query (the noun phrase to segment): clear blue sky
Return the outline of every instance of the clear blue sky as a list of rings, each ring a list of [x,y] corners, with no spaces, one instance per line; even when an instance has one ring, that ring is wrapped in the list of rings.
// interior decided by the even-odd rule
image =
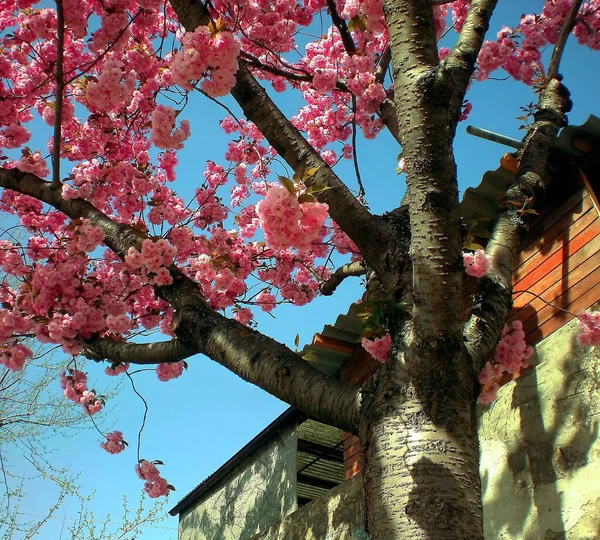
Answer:
[[[163,474],[178,490],[169,497],[168,509],[223,463],[284,410],[287,406],[207,359],[199,355],[189,360],[190,369],[181,378],[161,384],[152,372],[137,378],[138,388],[148,400],[150,409],[142,441],[142,458],[164,460]],[[478,183],[483,173],[498,166],[498,159],[509,149],[465,134],[466,125],[471,124],[517,138],[524,133],[518,130],[519,107],[536,100],[531,89],[520,83],[492,80],[474,84],[468,95],[474,107],[468,121],[459,125],[455,147],[461,191]],[[99,436],[92,431],[85,431],[69,439],[56,439],[57,452],[53,461],[69,465],[89,491],[97,491],[90,506],[100,521],[108,513],[118,520],[123,493],[136,502],[143,485],[132,470],[135,463],[134,445],[120,455],[110,456],[98,447]],[[194,95],[185,113],[192,125],[192,137],[179,154],[177,193],[191,195],[200,182],[206,159],[222,162],[227,140],[217,123],[226,113],[201,96]],[[297,332],[303,345],[327,323],[331,322],[362,294],[356,281],[343,284],[333,297],[320,298],[302,309],[283,305],[275,311],[276,319],[258,314],[259,330],[291,346]],[[404,193],[403,179],[395,174],[398,146],[384,133],[374,141],[358,141],[361,170],[371,210],[379,213],[393,208]],[[590,113],[600,115],[596,97],[600,86],[600,55],[580,46],[571,37],[561,71],[572,94],[575,110],[569,115],[571,124],[582,124]],[[144,411],[141,403],[125,383],[122,390],[112,404],[114,410],[105,427],[121,429],[132,444]],[[490,37],[503,25],[516,26],[521,14],[541,9],[543,2],[539,1],[501,2],[492,22]],[[52,499],[53,490],[41,485],[32,486],[23,511],[42,514]],[[168,518],[159,527],[145,528],[141,540],[176,539],[177,518]],[[86,368],[98,392],[107,384],[101,367],[90,363]],[[299,101],[293,96],[276,94],[277,101],[286,112],[293,113]],[[62,521],[57,519],[50,522],[41,537],[50,539],[59,538]],[[350,163],[342,163],[337,172],[355,189],[355,178]],[[76,517],[78,508],[68,501],[57,516]],[[505,77],[500,70],[494,76]]]

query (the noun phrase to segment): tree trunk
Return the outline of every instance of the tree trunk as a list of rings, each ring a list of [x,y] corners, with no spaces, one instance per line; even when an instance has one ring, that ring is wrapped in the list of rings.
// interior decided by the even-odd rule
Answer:
[[[460,383],[466,379],[458,373],[467,362],[463,351],[446,350],[440,345],[439,354],[451,360],[445,369],[442,364],[432,369],[428,366],[412,370],[405,365],[405,359],[401,353],[382,368],[364,390],[361,422],[361,438],[364,448],[364,476],[367,514],[367,530],[371,539],[403,539],[407,538],[448,539],[469,539],[483,538],[483,521],[479,472],[479,460],[473,385]]]

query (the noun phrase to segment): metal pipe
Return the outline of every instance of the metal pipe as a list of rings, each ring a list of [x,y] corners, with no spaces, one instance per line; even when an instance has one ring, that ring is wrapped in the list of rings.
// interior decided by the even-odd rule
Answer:
[[[481,128],[469,125],[466,129],[467,133],[484,139],[517,149],[522,148],[523,144],[522,142],[517,140],[494,132]]]

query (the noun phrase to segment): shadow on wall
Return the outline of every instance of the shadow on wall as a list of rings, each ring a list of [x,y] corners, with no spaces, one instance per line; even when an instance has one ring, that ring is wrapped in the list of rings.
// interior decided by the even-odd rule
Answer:
[[[575,338],[577,321],[573,321],[554,333],[536,347],[536,368],[500,390],[496,401],[481,414],[479,431],[481,454],[481,467],[485,528],[485,537],[489,539],[521,539],[526,540],[591,539],[600,538],[600,481],[600,439],[598,435],[600,418],[600,351],[579,346]]]
[[[238,469],[232,473],[228,482],[183,516],[180,521],[178,539],[186,540],[247,540],[293,511],[296,506],[295,451],[297,445],[295,434],[289,432],[280,437],[259,456],[251,455]]]
[[[364,528],[364,494],[361,473],[335,487],[331,491],[299,509],[282,520],[256,536],[252,540],[369,540]]]

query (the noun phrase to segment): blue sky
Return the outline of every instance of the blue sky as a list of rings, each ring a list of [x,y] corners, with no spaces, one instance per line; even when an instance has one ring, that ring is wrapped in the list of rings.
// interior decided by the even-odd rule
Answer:
[[[222,367],[201,356],[189,359],[189,370],[179,379],[160,384],[152,372],[135,378],[138,389],[146,398],[150,407],[146,427],[142,436],[142,457],[164,461],[163,474],[178,490],[169,497],[168,509],[229,458],[287,407],[259,389],[242,381]],[[121,429],[132,446],[120,455],[110,456],[98,447],[99,435],[88,429],[69,438],[57,437],[52,445],[58,448],[52,460],[80,474],[80,481],[89,492],[96,492],[89,507],[100,522],[109,512],[115,521],[120,514],[122,494],[126,494],[135,504],[143,484],[134,473],[136,433],[142,419],[143,405],[124,380],[122,389],[112,402],[113,412],[106,418],[104,428]],[[518,138],[524,133],[518,130],[519,107],[536,100],[531,89],[518,82],[489,80],[472,86],[467,98],[474,104],[469,120],[459,125],[455,145],[460,191],[478,184],[483,173],[498,166],[498,159],[509,149],[465,134],[467,123]],[[216,123],[227,113],[196,93],[183,115],[191,122],[192,135],[179,155],[177,190],[180,195],[192,194],[200,182],[206,160],[222,161],[228,140]],[[358,280],[347,280],[332,297],[320,298],[302,309],[283,305],[275,311],[276,319],[259,313],[257,317],[261,331],[291,346],[296,335],[300,335],[301,347],[326,324],[334,322],[361,293]],[[371,209],[378,213],[394,208],[404,193],[403,179],[395,173],[398,146],[386,132],[373,141],[359,140],[361,171]],[[571,124],[582,124],[590,113],[600,115],[596,97],[600,86],[600,55],[580,46],[570,38],[561,71],[572,94],[575,109],[569,116]],[[541,1],[500,2],[488,38],[503,25],[516,26],[521,14],[541,9]],[[23,511],[41,515],[48,507],[55,491],[48,483],[30,485]],[[148,540],[176,538],[177,518],[168,518],[159,527],[146,527],[138,538]],[[89,363],[86,368],[97,391],[110,383],[102,373],[103,367]],[[297,98],[286,94],[275,94],[277,101],[285,112],[293,113],[299,102]],[[348,162],[338,166],[338,173],[352,188],[356,187],[352,165]],[[62,519],[50,520],[41,538],[59,538]],[[78,508],[68,500],[56,516],[70,520],[76,517]],[[504,72],[497,72],[495,76],[504,77]],[[232,100],[224,100],[234,108]],[[42,140],[41,131],[35,139]]]

